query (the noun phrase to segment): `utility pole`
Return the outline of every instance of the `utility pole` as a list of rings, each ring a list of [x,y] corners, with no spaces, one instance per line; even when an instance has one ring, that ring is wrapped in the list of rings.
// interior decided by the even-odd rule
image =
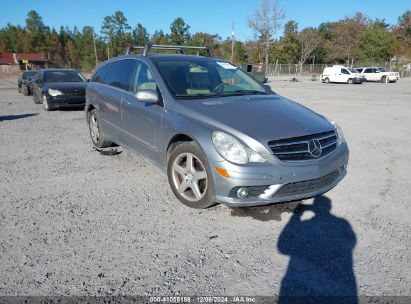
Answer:
[[[234,27],[234,21],[232,24],[232,29],[231,38],[232,42],[231,49],[231,62],[234,62],[234,50],[235,38],[234,34],[235,36]]]
[[[95,55],[96,67],[98,64],[97,50],[96,47],[96,42],[94,27],[93,29],[93,37],[94,51]]]

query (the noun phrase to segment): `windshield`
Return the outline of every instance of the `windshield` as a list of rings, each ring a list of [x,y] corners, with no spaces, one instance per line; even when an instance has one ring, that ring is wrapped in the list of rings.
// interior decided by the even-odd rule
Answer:
[[[382,67],[378,68],[377,69],[381,72],[386,72],[385,68],[380,68]]]
[[[31,71],[29,72],[24,72],[22,78],[25,79],[31,78],[35,76],[34,75],[37,73],[35,71]]]
[[[221,61],[205,60],[202,58],[153,58],[153,60],[171,92],[175,97],[180,99],[187,98],[207,98],[211,97],[256,94],[267,94],[265,88],[246,73],[229,63]]]
[[[84,75],[83,77],[80,73],[73,71],[47,71],[45,74],[45,82],[49,83],[52,82],[84,82],[85,80]]]

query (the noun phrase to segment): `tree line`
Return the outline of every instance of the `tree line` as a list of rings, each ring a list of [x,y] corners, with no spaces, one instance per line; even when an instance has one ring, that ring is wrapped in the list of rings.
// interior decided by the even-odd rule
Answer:
[[[58,29],[47,26],[40,15],[34,9],[28,13],[24,26],[9,24],[0,29],[0,52],[35,52],[44,54],[52,65],[80,68],[85,71],[91,71],[96,64],[109,58],[124,54],[126,48],[131,45],[144,45],[149,42],[153,44],[165,44],[213,47],[215,57],[232,60],[236,63],[280,63],[297,64],[301,66],[305,63],[338,63],[350,65],[369,64],[383,64],[393,59],[411,59],[411,11],[408,10],[398,18],[397,24],[390,25],[383,20],[370,18],[359,12],[335,22],[323,22],[316,28],[309,27],[300,30],[296,20],[285,20],[285,15],[275,0],[263,0],[247,23],[254,32],[254,38],[247,41],[231,40],[235,37],[223,38],[217,34],[201,32],[192,33],[188,24],[181,18],[176,18],[170,25],[169,32],[159,29],[150,34],[140,22],[133,29],[122,11],[116,11],[113,15],[104,17],[101,28],[99,32],[91,26],[85,26],[81,29],[62,26]],[[234,52],[232,58],[232,43]],[[282,33],[280,38],[275,37]]]

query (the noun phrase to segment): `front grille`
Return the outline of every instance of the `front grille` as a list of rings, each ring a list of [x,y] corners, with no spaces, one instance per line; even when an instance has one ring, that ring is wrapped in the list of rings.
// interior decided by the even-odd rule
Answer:
[[[320,178],[309,180],[298,182],[289,183],[280,188],[275,194],[272,198],[278,198],[308,194],[322,189],[333,184],[340,176],[340,172],[338,170]]]
[[[283,139],[270,141],[268,145],[276,157],[283,161],[295,161],[308,160],[322,157],[330,153],[335,150],[337,143],[337,136],[335,131],[324,132],[310,135]],[[308,145],[311,140],[318,140],[320,143],[322,151],[318,157],[313,157],[309,151]]]
[[[84,90],[80,90],[78,91],[62,91],[62,93],[66,96],[85,96],[85,92]]]

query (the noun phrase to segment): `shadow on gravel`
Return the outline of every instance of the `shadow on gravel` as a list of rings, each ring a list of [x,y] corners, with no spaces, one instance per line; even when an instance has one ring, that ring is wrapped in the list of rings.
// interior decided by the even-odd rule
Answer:
[[[281,214],[285,212],[291,213],[299,204],[300,206],[301,201],[297,201],[291,202],[286,203],[269,205],[263,206],[250,207],[236,208],[232,208],[230,212],[232,216],[247,217],[251,217],[257,220],[262,221],[269,221],[273,220],[277,221],[281,221]]]
[[[279,252],[290,256],[287,272],[281,283],[278,303],[358,303],[357,296],[357,287],[353,269],[352,252],[356,242],[356,236],[351,226],[347,220],[335,216],[330,213],[331,207],[331,200],[324,196],[317,196],[314,201],[313,205],[307,205],[301,204],[295,208],[294,213],[279,237],[277,247]],[[306,210],[314,213],[313,217],[307,220],[302,220],[302,216]]]
[[[27,114],[13,115],[0,116],[0,121],[5,121],[21,119],[38,115],[38,113],[31,113]]]
[[[84,107],[78,107],[75,106],[71,107],[65,107],[54,109],[54,111],[60,111],[65,112],[72,111],[76,112],[75,111],[81,112],[79,111],[84,111]]]

